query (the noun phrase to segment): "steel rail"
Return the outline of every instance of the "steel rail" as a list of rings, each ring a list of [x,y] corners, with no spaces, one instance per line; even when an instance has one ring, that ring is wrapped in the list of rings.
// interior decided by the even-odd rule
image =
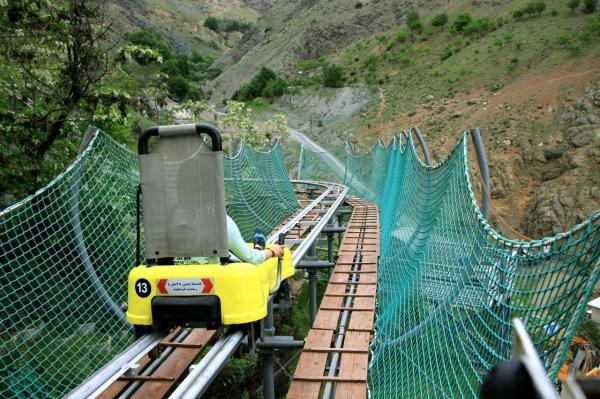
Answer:
[[[65,398],[72,399],[95,398],[129,369],[133,368],[137,362],[163,339],[168,334],[160,332],[153,332],[142,337],[121,354],[90,377]],[[170,397],[175,398],[185,398],[198,397],[205,391],[245,336],[240,330],[219,339],[210,350],[181,383]],[[324,214],[321,214],[318,223],[312,227],[310,232],[294,252],[292,258],[294,266],[299,262],[310,246],[317,238],[344,199],[349,187],[337,184],[305,180],[293,180],[292,183],[318,186],[324,189],[322,193],[293,218],[269,237],[268,242],[275,243],[280,233],[286,233],[292,229],[326,198],[335,194],[337,197]]]
[[[276,242],[279,236],[279,234],[286,233],[299,223],[298,222],[308,214],[314,208],[326,197],[333,191],[333,184],[316,183],[313,185],[318,185],[326,188],[326,190],[318,197],[314,200],[300,212],[291,220],[270,236],[267,242],[272,244]],[[292,180],[292,183],[301,184],[307,184],[308,181],[296,180]]]
[[[171,395],[169,399],[188,399],[200,397],[207,389],[232,354],[246,336],[239,330],[218,340],[213,347],[194,368]],[[321,186],[326,189],[323,193],[290,221],[280,229],[271,235],[268,242],[274,242],[280,234],[290,230],[337,187],[337,197],[328,210],[321,218],[308,235],[294,252],[292,256],[292,261],[295,266],[318,236],[344,199],[349,188],[345,186],[335,184],[300,180],[292,182],[299,184],[308,184]]]
[[[171,354],[175,349],[174,347],[167,347],[160,355],[160,356],[151,363],[140,375],[150,375],[158,369]],[[141,381],[135,381],[120,395],[123,397],[128,397],[136,391],[140,386],[142,384]],[[180,333],[172,342],[176,343],[180,343],[184,341],[189,335],[191,333],[191,329],[187,328]]]
[[[162,340],[168,334],[163,332],[155,332],[145,335],[139,339],[127,349],[87,379],[81,384],[67,395],[64,399],[83,399],[94,398],[104,391],[107,387],[129,369],[134,368],[135,364],[148,352]]]
[[[192,370],[169,397],[171,399],[185,399],[196,398],[200,396],[204,393],[223,366],[243,340],[246,335],[241,331],[237,331],[220,339]]]
[[[338,188],[337,198],[335,200],[329,207],[327,212],[322,216],[318,222],[312,229],[308,235],[296,249],[293,253],[292,258],[293,265],[296,265],[302,258],[327,224],[343,201],[348,191],[348,187],[343,185],[331,185]]]

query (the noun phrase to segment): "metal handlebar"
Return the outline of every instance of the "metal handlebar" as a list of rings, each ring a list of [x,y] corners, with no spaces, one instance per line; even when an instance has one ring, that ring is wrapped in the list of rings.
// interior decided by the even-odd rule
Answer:
[[[144,130],[138,140],[138,154],[143,155],[148,153],[148,142],[150,137],[159,136],[172,136],[196,134],[200,136],[204,134],[208,135],[211,139],[211,148],[213,152],[222,151],[222,145],[221,134],[216,128],[211,125],[199,123],[194,124],[172,125],[159,126],[155,126]]]

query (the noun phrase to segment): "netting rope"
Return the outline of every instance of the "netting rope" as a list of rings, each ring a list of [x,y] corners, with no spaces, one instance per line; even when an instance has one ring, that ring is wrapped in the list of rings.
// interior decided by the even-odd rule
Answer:
[[[594,212],[585,222],[558,236],[531,241],[512,241],[500,235],[487,222],[479,210],[469,178],[467,133],[441,164],[427,166],[419,159],[411,135],[406,142],[396,136],[388,148],[379,143],[368,153],[358,156],[342,148],[329,153],[347,166],[345,178],[332,177],[349,185],[352,193],[377,203],[380,208],[381,230],[381,248],[373,354],[369,369],[369,387],[374,397],[391,398],[401,397],[476,398],[483,377],[495,363],[509,358],[512,346],[510,321],[517,316],[524,321],[551,379],[555,378],[566,357],[569,344],[600,274],[599,211]],[[331,171],[328,158],[321,154],[304,149],[299,177],[310,180],[316,173]]]
[[[133,335],[124,320],[120,304],[126,300],[127,273],[135,264],[135,195],[138,183],[137,156],[102,132],[97,131],[86,148],[66,170],[49,184],[31,196],[0,213],[0,337],[0,398],[61,398],[133,342]],[[256,226],[270,231],[299,207],[286,171],[279,144],[267,152],[257,152],[242,144],[237,156],[225,159],[227,211],[236,222],[245,238],[250,241]]]

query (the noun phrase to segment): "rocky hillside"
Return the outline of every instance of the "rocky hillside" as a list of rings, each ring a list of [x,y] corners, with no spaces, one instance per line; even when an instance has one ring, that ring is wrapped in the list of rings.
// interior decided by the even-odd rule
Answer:
[[[373,34],[393,28],[402,24],[409,9],[419,9],[426,14],[443,1],[412,0],[399,2],[394,0],[362,1],[332,0],[328,1],[308,0],[280,0],[275,2],[269,12],[258,20],[253,30],[245,35],[238,46],[220,60],[218,65],[225,72],[213,82],[213,100],[220,100],[231,95],[241,83],[248,81],[258,70],[260,66],[265,65],[289,77],[294,72],[297,61],[333,55],[337,50]]]
[[[112,18],[115,32],[124,32],[150,29],[159,33],[169,41],[176,50],[187,52],[195,50],[205,55],[219,56],[238,43],[242,36],[240,32],[232,32],[228,34],[217,33],[203,26],[204,20],[210,16],[250,22],[254,23],[261,15],[269,10],[275,0],[209,0],[205,1],[185,0],[108,0],[109,14]]]
[[[424,132],[435,161],[441,161],[464,130],[477,125],[481,129],[488,153],[492,178],[493,224],[505,234],[514,237],[536,237],[555,234],[583,220],[592,210],[600,208],[598,155],[599,147],[597,81],[600,71],[599,13],[585,13],[582,6],[572,12],[563,0],[546,0],[543,9],[522,17],[513,16],[532,2],[526,0],[372,1],[307,1],[279,0],[241,40],[239,44],[216,62],[225,71],[211,83],[214,102],[229,97],[241,84],[248,81],[262,65],[271,67],[290,82],[301,76],[317,76],[323,63],[332,62],[342,66],[346,77],[345,87],[338,89],[325,88],[314,79],[273,105],[288,113],[293,124],[327,146],[350,139],[366,150],[380,137],[388,139],[400,129],[416,125]],[[411,35],[406,23],[408,11],[417,11],[423,22],[422,32]],[[449,20],[444,27],[431,26],[433,15],[445,13]],[[462,31],[457,31],[456,22],[466,14],[474,22]]]

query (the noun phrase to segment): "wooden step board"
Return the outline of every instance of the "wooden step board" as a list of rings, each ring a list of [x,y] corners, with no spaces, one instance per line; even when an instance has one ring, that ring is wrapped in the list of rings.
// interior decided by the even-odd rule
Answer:
[[[377,273],[380,239],[379,232],[380,228],[378,207],[355,197],[350,197],[345,201],[354,208],[348,226],[350,226],[340,244],[337,261],[332,273],[313,326],[309,332],[287,395],[288,399],[319,398],[327,384],[332,384],[334,398],[367,398],[369,349],[374,323],[376,300]],[[331,373],[329,369],[334,356],[339,358],[335,372]],[[344,313],[348,313],[345,326],[338,328]],[[341,345],[335,346],[339,337],[344,337]]]

